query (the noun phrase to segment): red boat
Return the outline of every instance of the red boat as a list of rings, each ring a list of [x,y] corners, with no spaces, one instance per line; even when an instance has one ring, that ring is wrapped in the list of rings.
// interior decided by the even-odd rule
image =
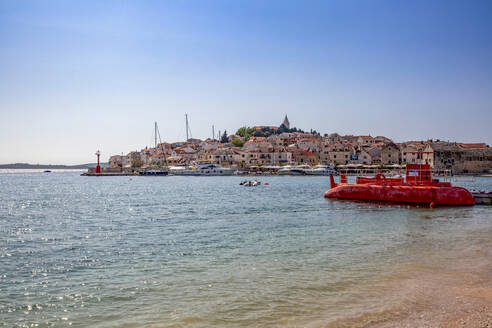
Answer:
[[[327,198],[332,198],[362,200],[388,202],[413,203],[418,204],[428,204],[432,207],[436,205],[475,205],[474,197],[467,189],[462,187],[452,186],[450,182],[440,182],[436,179],[433,179],[431,174],[430,165],[426,164],[407,164],[406,169],[406,181],[402,178],[388,178],[379,172],[374,178],[366,177],[357,177],[355,184],[347,183],[346,175],[342,174],[340,183],[335,183],[333,175],[330,175],[330,189],[325,192],[324,196]]]

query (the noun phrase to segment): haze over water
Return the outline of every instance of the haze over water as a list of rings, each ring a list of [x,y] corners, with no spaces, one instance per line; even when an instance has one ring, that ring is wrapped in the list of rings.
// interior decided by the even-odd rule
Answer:
[[[487,206],[430,208],[328,200],[323,199],[323,192],[330,186],[328,177],[264,177],[270,185],[253,188],[239,187],[240,177],[112,177],[96,178],[80,177],[77,172],[33,173],[3,173],[0,179],[0,322],[9,327],[53,326],[100,327],[146,327],[333,326],[342,325],[372,314],[407,310],[416,304],[411,288],[405,289],[410,277],[421,277],[463,257],[463,251],[487,247],[492,229],[491,209]],[[460,184],[479,189],[492,189],[492,178],[477,178],[476,182]]]

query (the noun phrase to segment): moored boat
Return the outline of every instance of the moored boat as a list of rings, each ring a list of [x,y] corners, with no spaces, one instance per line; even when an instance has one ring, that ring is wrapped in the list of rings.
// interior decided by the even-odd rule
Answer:
[[[144,170],[139,172],[139,175],[144,176],[166,176],[170,173],[168,171],[154,170]]]
[[[436,205],[475,205],[474,196],[465,187],[452,186],[450,182],[442,182],[432,178],[429,164],[408,164],[406,168],[406,182],[404,178],[386,178],[383,174],[379,173],[374,177],[357,177],[356,183],[347,183],[346,175],[342,174],[340,183],[335,183],[333,175],[330,175],[330,189],[325,192],[324,197],[329,198],[390,202],[424,204],[428,204],[432,207]]]
[[[226,168],[216,164],[203,164],[195,166],[186,168],[179,169],[175,169],[171,168],[171,172],[173,175],[192,176],[225,176],[234,174],[235,170],[231,168]]]
[[[319,164],[320,165],[316,165],[314,168],[305,170],[306,174],[309,175],[325,176],[329,176],[330,174],[337,175],[337,172],[331,166],[327,165],[323,165]]]
[[[292,167],[293,166],[288,165],[284,166],[278,170],[278,175],[291,175],[291,171]]]
[[[288,165],[283,167],[278,171],[278,175],[305,175],[307,170],[311,168],[307,165],[293,166]]]

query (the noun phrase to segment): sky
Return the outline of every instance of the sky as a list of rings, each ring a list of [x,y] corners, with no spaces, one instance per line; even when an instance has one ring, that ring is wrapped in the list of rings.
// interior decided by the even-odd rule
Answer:
[[[185,112],[189,117],[192,136],[204,139],[211,136],[212,129],[234,133],[240,126],[279,125],[287,113],[292,126],[305,130],[313,129],[323,133],[386,136],[396,141],[437,139],[464,142],[485,142],[492,145],[492,1],[426,1],[373,0],[277,1],[21,1],[0,0],[0,163],[24,162],[50,164],[77,164],[95,161],[95,151],[101,149],[103,162],[114,154],[126,153],[153,145],[153,126],[157,120],[163,142],[185,140]]]

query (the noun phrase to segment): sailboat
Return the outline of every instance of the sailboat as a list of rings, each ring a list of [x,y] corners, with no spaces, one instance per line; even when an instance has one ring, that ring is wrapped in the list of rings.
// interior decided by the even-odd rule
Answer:
[[[162,146],[162,141],[160,135],[160,133],[158,129],[157,122],[155,122],[154,127],[154,147],[157,151],[158,146],[157,139],[159,135],[159,144],[161,145],[162,149],[161,149],[164,156],[165,166],[164,168],[158,169],[145,169],[140,171],[138,175],[147,176],[167,176],[169,173],[167,162],[166,153]]]
[[[232,175],[236,172],[234,169],[222,167],[221,165],[215,164],[203,164],[190,166],[189,154],[191,150],[187,144],[186,154],[187,158],[187,162],[186,167],[173,167],[170,172],[174,175],[189,176],[211,176]],[[186,126],[186,141],[188,141],[191,133],[188,120],[188,116],[189,115],[185,114]]]

